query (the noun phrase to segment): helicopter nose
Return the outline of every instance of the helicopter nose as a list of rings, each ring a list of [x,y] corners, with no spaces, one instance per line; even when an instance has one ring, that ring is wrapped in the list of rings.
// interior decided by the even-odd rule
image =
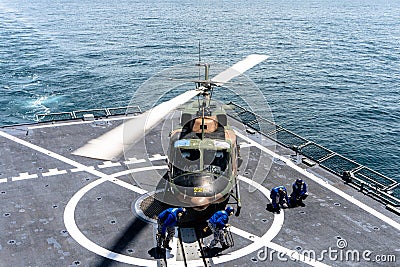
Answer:
[[[191,199],[192,204],[194,209],[199,211],[204,210],[208,207],[210,203],[209,202],[206,197],[198,197]]]

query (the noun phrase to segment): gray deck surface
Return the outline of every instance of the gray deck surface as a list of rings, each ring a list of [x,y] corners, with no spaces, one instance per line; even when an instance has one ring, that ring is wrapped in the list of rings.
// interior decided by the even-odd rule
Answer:
[[[134,208],[135,202],[143,193],[152,191],[166,171],[165,162],[167,136],[172,127],[170,122],[157,126],[129,152],[129,156],[112,163],[75,156],[70,153],[94,137],[118,125],[121,120],[107,122],[101,121],[63,125],[43,124],[2,128],[0,134],[1,159],[0,164],[0,266],[127,266],[131,264],[149,266],[185,266],[179,251],[179,240],[175,239],[173,251],[167,253],[167,263],[154,258],[155,236],[155,224],[145,221],[136,214]],[[278,145],[256,133],[240,140],[243,162],[240,168],[242,211],[239,217],[230,217],[235,245],[211,259],[209,265],[234,266],[303,266],[324,264],[338,266],[397,266],[395,260],[400,261],[400,217],[386,210],[384,205],[343,183],[342,179],[317,166],[308,167],[294,157],[294,152]],[[305,201],[306,206],[285,210],[278,215],[265,210],[269,200],[263,193],[278,185],[286,185],[290,194],[291,185],[296,178],[301,178],[308,184],[310,196]],[[303,174],[289,166],[282,158],[274,158],[246,138],[251,139],[274,151],[300,169],[307,170],[307,174]],[[187,258],[187,266],[204,266],[204,262],[194,254]],[[234,128],[245,136],[244,126],[235,121],[230,121]],[[317,258],[317,262],[304,261],[302,255],[313,255]],[[259,182],[263,186],[249,187],[246,178]],[[208,244],[210,235],[203,240]],[[144,191],[136,190],[140,186]],[[387,262],[376,262],[380,259]],[[299,256],[301,260],[293,260]],[[134,173],[123,172],[129,170]]]

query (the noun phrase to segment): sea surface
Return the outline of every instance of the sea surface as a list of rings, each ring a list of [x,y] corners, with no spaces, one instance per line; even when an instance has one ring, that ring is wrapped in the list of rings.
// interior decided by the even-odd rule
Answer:
[[[164,70],[178,66],[191,66],[198,61],[199,39],[201,43],[201,60],[217,65],[230,66],[252,52],[269,55],[269,59],[246,73],[261,93],[250,106],[261,115],[271,113],[276,123],[332,150],[395,179],[400,179],[400,1],[396,0],[298,0],[200,1],[68,0],[0,0],[0,125],[34,122],[36,113],[59,112],[95,108],[124,106],[136,101],[145,105],[152,97],[152,92],[142,87],[145,81]],[[227,95],[215,91],[215,98]],[[246,95],[247,91],[242,86],[241,93]]]

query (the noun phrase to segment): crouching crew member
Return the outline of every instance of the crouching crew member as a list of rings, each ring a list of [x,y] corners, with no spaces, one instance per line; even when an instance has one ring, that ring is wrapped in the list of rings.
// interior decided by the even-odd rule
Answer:
[[[157,240],[157,247],[161,249],[161,245],[166,249],[171,250],[171,247],[169,245],[170,240],[172,239],[175,234],[175,226],[182,216],[186,213],[186,209],[181,207],[179,208],[169,208],[165,210],[158,215],[158,230],[156,238]],[[166,232],[167,232],[167,236],[165,237]]]
[[[229,246],[225,243],[224,232],[226,228],[230,226],[228,223],[229,219],[229,216],[233,215],[234,211],[233,207],[228,206],[225,210],[219,211],[216,212],[209,220],[208,225],[211,230],[213,234],[214,239],[212,240],[210,244],[207,248],[211,249],[212,248],[219,242],[221,243],[222,249],[227,249]]]
[[[280,209],[282,208],[286,208],[288,207],[289,199],[288,201],[287,191],[285,187],[283,186],[277,186],[271,190],[271,194],[270,195],[272,202],[272,206],[275,212],[280,213]]]
[[[306,183],[301,179],[297,179],[293,184],[292,186],[292,190],[293,190],[290,196],[290,203],[291,207],[301,206],[304,207],[305,205],[302,201],[306,199],[308,195]]]

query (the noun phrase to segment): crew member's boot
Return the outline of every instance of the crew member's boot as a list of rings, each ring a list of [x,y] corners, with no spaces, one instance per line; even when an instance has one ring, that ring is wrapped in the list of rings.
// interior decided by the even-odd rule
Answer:
[[[169,241],[171,240],[165,239],[163,243],[164,248],[169,250],[173,250],[172,249],[169,245]]]
[[[213,239],[207,247],[206,245],[206,249],[211,249],[219,242],[215,239]]]

